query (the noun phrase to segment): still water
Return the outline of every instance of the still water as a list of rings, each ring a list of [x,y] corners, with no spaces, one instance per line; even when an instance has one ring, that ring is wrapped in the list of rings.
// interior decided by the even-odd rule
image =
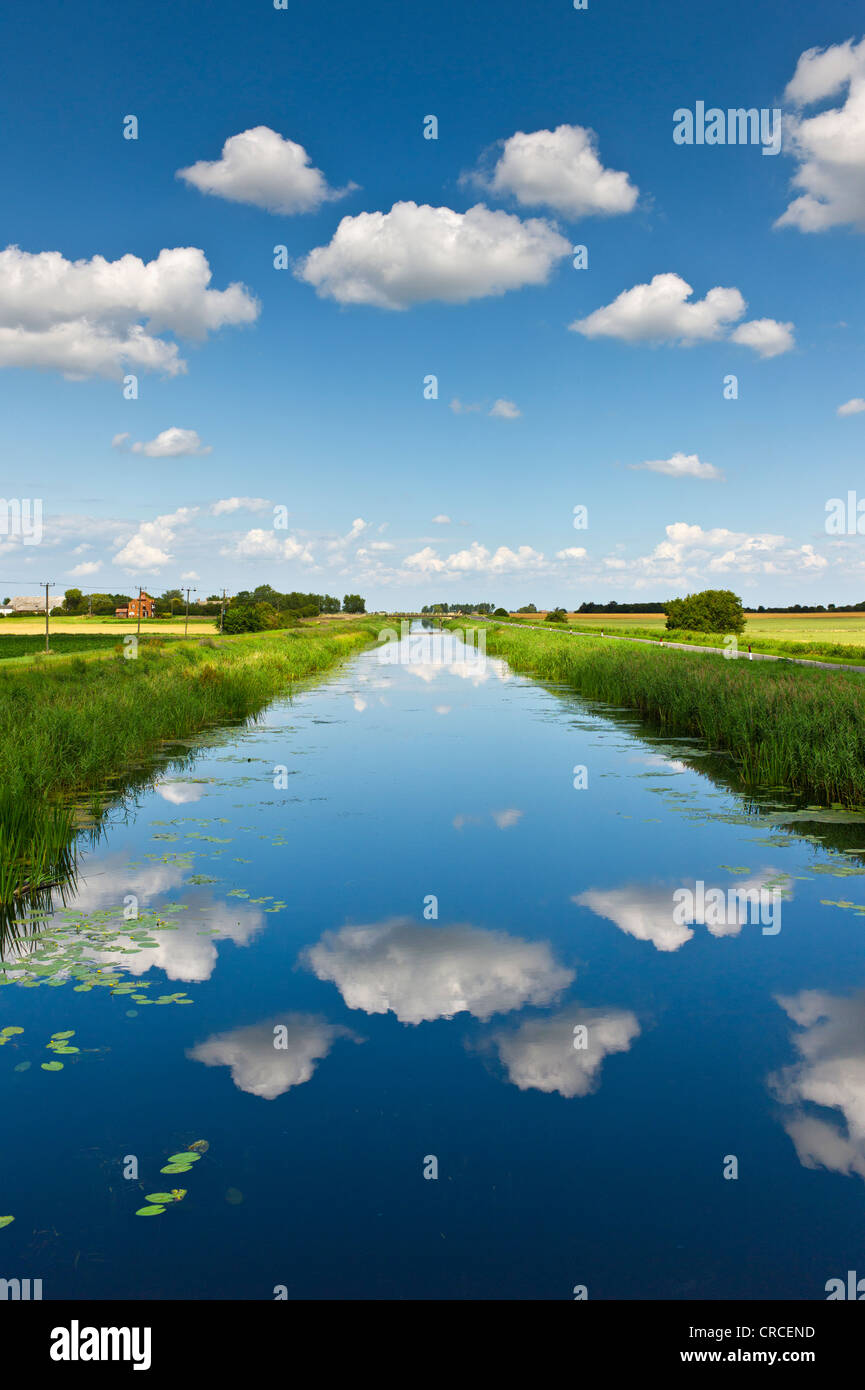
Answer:
[[[46,1298],[415,1298],[571,1299],[581,1285],[591,1299],[825,1298],[826,1281],[865,1266],[863,1207],[865,1172],[865,821],[839,812],[794,811],[769,796],[746,804],[697,742],[667,742],[615,710],[513,674],[502,661],[468,654],[456,637],[438,634],[362,654],[332,676],[272,705],[256,726],[205,735],[188,763],[113,812],[101,843],[84,857],[77,892],[37,938],[8,951],[0,1028],[19,1028],[0,1048],[0,1217],[0,1277],[40,1279]],[[778,913],[769,926],[747,911],[674,917],[674,893],[756,888]],[[179,1174],[159,1171],[182,1152],[201,1155]]]

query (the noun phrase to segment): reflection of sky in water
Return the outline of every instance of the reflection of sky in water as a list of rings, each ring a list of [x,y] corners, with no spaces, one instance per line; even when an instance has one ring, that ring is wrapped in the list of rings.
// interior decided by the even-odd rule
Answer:
[[[74,991],[67,962],[36,989],[0,989],[1,1022],[24,1027],[0,1049],[0,1102],[9,1116],[0,1168],[4,1205],[17,1219],[2,1235],[17,1276],[44,1278],[47,1297],[268,1297],[279,1282],[295,1297],[564,1297],[580,1281],[594,1298],[822,1298],[825,1280],[854,1264],[865,1150],[865,974],[861,951],[860,818],[744,803],[695,769],[709,768],[699,744],[644,736],[634,719],[511,674],[499,659],[458,656],[456,638],[432,636],[421,651],[384,665],[377,650],[269,709],[249,731],[228,731],[113,817],[105,841],[85,857],[74,905],[48,923],[55,942],[78,941],[80,957],[158,997],[181,981],[194,1006],[149,1007],[104,988]],[[699,882],[725,891],[783,885],[782,930],[770,937],[746,917],[673,919],[673,891]],[[190,1178],[182,1225],[137,1221],[133,1214],[167,1155],[201,1137],[212,1145]],[[71,1028],[82,1051],[54,1075],[40,1070],[48,1037]],[[120,1158],[138,1154],[146,1186],[133,1192],[118,1175]],[[12,979],[40,963],[26,942],[13,960]],[[722,1180],[724,1155],[740,1156],[740,1182]],[[423,1157],[439,1157],[439,1180],[423,1180]],[[587,768],[588,787],[574,788],[574,765]],[[226,1189],[244,1192],[242,1206],[227,1205]],[[54,1162],[61,1122],[65,1163]],[[37,1249],[33,1232],[57,1232]]]

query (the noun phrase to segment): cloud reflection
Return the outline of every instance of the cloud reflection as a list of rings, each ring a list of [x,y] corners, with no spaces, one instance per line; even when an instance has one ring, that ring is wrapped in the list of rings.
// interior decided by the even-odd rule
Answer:
[[[406,918],[365,926],[353,926],[329,933],[302,954],[302,960],[320,979],[334,983],[349,1007],[373,1014],[393,1012],[401,1022],[415,1024],[467,1012],[483,1019],[530,1004],[545,1005],[555,998],[574,979],[574,972],[556,964],[547,942],[533,942],[469,925],[422,926]]]

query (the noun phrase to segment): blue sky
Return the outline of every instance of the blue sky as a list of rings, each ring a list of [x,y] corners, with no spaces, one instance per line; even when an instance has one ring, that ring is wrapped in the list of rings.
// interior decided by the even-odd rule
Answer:
[[[750,605],[857,601],[865,597],[863,538],[826,534],[826,502],[859,486],[865,430],[862,269],[865,223],[865,44],[861,6],[784,7],[759,0],[716,8],[594,0],[581,12],[568,0],[383,5],[224,3],[187,7],[156,0],[140,13],[94,0],[86,15],[54,2],[3,16],[0,171],[0,440],[4,497],[43,500],[43,538],[0,533],[0,595],[35,592],[37,583],[126,592],[192,583],[201,594],[255,586],[365,594],[372,609],[465,598],[509,604],[664,598],[708,585],[736,589]],[[759,144],[675,144],[673,112],[704,106],[782,111],[782,151],[765,156]],[[126,116],[138,117],[138,139],[123,139]],[[576,505],[588,508],[588,528],[573,529]],[[438,139],[424,139],[426,116],[438,117]],[[588,248],[588,268],[573,267],[576,245]],[[138,377],[137,399],[123,397],[128,374]],[[736,375],[738,398],[724,399],[726,376]],[[274,247],[286,247],[288,268],[274,268]],[[437,377],[438,398],[424,398],[427,377]]]

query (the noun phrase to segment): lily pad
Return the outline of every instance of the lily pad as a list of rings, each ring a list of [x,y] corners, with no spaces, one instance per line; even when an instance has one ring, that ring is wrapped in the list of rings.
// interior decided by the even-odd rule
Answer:
[[[159,1205],[160,1204],[166,1205],[172,1202],[174,1198],[172,1193],[160,1193],[147,1194],[146,1199],[148,1203]]]
[[[12,1215],[4,1215],[0,1217],[0,1229],[12,1223],[16,1218]]]
[[[53,1062],[43,1063],[41,1065],[41,1069],[49,1071],[57,1071],[63,1069],[64,1063],[54,1061]]]
[[[7,1037],[23,1033],[24,1029],[19,1026],[7,1026],[0,1030],[0,1035]]]
[[[137,1210],[135,1214],[138,1216],[153,1216],[164,1213],[166,1209],[164,1205],[158,1204],[154,1204],[143,1207]]]

